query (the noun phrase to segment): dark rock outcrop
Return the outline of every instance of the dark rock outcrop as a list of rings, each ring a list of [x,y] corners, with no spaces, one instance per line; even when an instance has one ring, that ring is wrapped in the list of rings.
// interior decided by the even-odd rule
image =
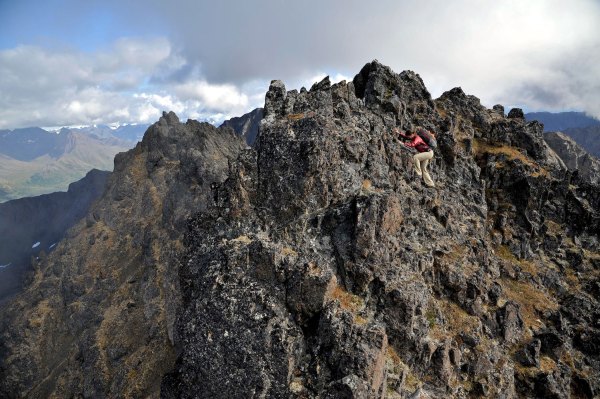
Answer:
[[[174,115],[164,115],[134,151],[119,158],[112,184],[89,218],[89,227],[80,225],[58,255],[41,265],[37,284],[17,299],[2,328],[0,376],[2,392],[97,397],[159,395],[166,398],[272,397],[277,398],[371,398],[560,397],[597,395],[600,390],[598,299],[600,200],[598,186],[575,178],[543,140],[541,123],[524,121],[522,113],[488,109],[457,87],[433,101],[418,74],[408,71],[397,74],[376,61],[367,64],[352,81],[333,84],[326,78],[308,90],[287,91],[282,81],[271,82],[255,147],[248,148],[226,128],[217,139],[209,128],[189,121],[183,128]],[[439,145],[432,166],[436,189],[427,188],[412,170],[412,157],[391,130],[419,124],[436,131]],[[220,154],[211,153],[203,140],[178,139],[198,130],[232,151]],[[83,247],[99,251],[93,256],[74,253]],[[60,335],[66,324],[77,337]],[[43,297],[32,296],[44,281]],[[113,252],[101,246],[105,236]],[[64,309],[76,312],[76,317],[66,317]]]
[[[260,121],[263,119],[263,108],[258,108],[240,117],[235,117],[223,122],[222,126],[231,128],[238,134],[244,137],[247,144],[251,146],[255,143],[259,130]]]

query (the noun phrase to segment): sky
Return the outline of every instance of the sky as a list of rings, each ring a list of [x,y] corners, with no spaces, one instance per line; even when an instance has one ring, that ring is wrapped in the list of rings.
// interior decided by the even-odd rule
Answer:
[[[332,81],[351,80],[366,63],[376,59],[398,72],[411,69],[419,74],[434,98],[458,85],[490,107],[496,104],[533,111],[581,111],[600,118],[600,0],[492,0],[383,0],[370,2],[353,0],[238,0],[205,1],[201,0],[102,0],[0,0],[0,130],[31,126],[69,126],[99,124],[154,123],[164,111],[175,111],[182,120],[189,118],[217,123],[234,116],[239,116],[264,104],[264,95],[272,79],[282,79],[288,89],[306,87],[328,75]]]

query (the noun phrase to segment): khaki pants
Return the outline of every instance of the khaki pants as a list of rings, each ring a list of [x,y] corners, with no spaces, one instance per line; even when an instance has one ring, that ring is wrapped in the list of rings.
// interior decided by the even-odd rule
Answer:
[[[428,171],[428,167],[429,161],[433,158],[434,154],[433,151],[428,151],[415,154],[413,157],[415,167],[415,171],[420,177],[422,174],[424,182],[427,186],[431,187],[435,186]]]

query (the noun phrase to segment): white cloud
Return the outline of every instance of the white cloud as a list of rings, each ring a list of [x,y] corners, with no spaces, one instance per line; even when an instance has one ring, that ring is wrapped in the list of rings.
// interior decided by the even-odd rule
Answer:
[[[515,1],[496,2],[492,5],[473,1],[451,2],[440,4],[438,10],[440,19],[451,23],[430,23],[420,36],[408,49],[416,71],[421,74],[432,92],[437,95],[453,86],[462,86],[466,91],[479,97],[489,105],[496,103],[517,104],[534,109],[560,110],[577,108],[586,110],[600,116],[600,110],[593,94],[586,94],[587,88],[595,88],[595,92],[599,93],[600,75],[597,68],[588,66],[600,63],[600,3],[591,1],[564,2],[552,0],[523,2]],[[419,52],[418,45],[432,44],[433,51],[426,48]],[[477,18],[466,18],[474,13]]]
[[[156,120],[160,117],[161,113],[160,108],[156,108],[156,107],[148,103],[145,103],[138,105],[136,110],[137,116],[137,120],[142,123],[149,123]]]
[[[200,80],[195,80],[176,85],[173,88],[175,93],[181,98],[187,100],[196,99],[202,103],[206,108],[217,111],[224,111],[234,109],[239,109],[243,110],[247,108],[249,103],[248,96],[238,90],[235,86],[227,84],[209,84],[208,82]]]
[[[129,120],[122,118],[137,118],[130,112],[132,95],[127,91],[135,90],[148,79],[153,72],[169,59],[171,48],[165,38],[145,41],[140,40],[122,39],[109,48],[94,54],[71,51],[51,51],[32,46],[21,46],[0,52],[0,101],[0,119],[2,128],[11,128],[29,125],[46,125],[104,123]]]
[[[266,80],[281,79],[290,87],[306,84],[305,80],[323,71],[333,70],[345,75],[354,76],[366,62],[377,59],[399,72],[409,68],[420,74],[434,96],[457,86],[481,98],[485,104],[514,103],[528,107],[562,109],[580,108],[600,116],[597,96],[600,80],[598,76],[600,55],[600,3],[596,0],[532,0],[526,1],[434,0],[423,2],[388,0],[366,3],[356,0],[285,2],[274,0],[260,0],[236,3],[234,7],[208,5],[204,3],[180,0],[166,4],[156,1],[155,6],[174,28],[174,35],[189,62],[201,62],[205,78],[209,81],[242,83],[251,79]]]
[[[170,95],[165,95],[149,93],[142,93],[138,94],[134,94],[133,97],[140,100],[145,104],[150,104],[159,109],[168,110],[173,111],[177,113],[184,111],[186,107],[182,102]]]
[[[0,128],[12,128],[21,126],[129,122],[152,122],[165,110],[174,110],[182,118],[190,117],[216,121],[241,114],[263,104],[270,79],[282,79],[288,88],[309,87],[328,73],[332,82],[351,79],[366,62],[377,59],[398,72],[409,68],[419,73],[434,96],[457,86],[478,97],[488,106],[498,103],[547,110],[580,109],[600,118],[600,3],[596,0],[531,0],[527,1],[431,0],[426,2],[383,0],[367,4],[357,0],[285,2],[277,0],[260,0],[227,4],[180,0],[169,2],[150,0],[129,2],[117,10],[133,32],[150,21],[159,21],[171,37],[122,38],[95,53],[61,49],[48,50],[35,46],[22,46],[0,51]]]
[[[129,122],[149,123],[158,119],[163,111],[174,111],[183,118],[194,117],[217,121],[249,111],[253,107],[263,105],[254,92],[244,93],[232,84],[211,84],[196,75],[181,82],[168,79],[187,65],[187,61],[179,54],[173,52],[171,45],[164,39],[140,40],[120,39],[111,46],[96,53],[86,53],[69,50],[51,51],[36,46],[22,46],[12,49],[0,51],[0,128],[13,128],[25,126],[51,126],[89,124],[111,124]],[[264,100],[264,90],[260,95]]]

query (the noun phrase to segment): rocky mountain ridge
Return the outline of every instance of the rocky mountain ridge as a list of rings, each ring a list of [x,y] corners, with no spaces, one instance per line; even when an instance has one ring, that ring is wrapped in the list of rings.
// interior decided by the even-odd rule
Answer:
[[[171,369],[174,356],[172,327],[179,297],[177,268],[173,266],[181,247],[187,219],[192,213],[203,209],[212,197],[210,185],[225,179],[228,164],[246,144],[230,129],[218,130],[209,124],[189,121],[183,125],[173,113],[166,114],[146,132],[143,140],[132,150],[116,155],[114,169],[101,196],[82,221],[69,231],[53,252],[38,263],[30,286],[5,308],[0,319],[0,396],[17,397],[140,397],[157,396],[162,375]]]
[[[569,170],[580,174],[582,178],[596,184],[600,184],[600,160],[594,156],[591,155],[575,142],[576,141],[567,134],[559,132],[550,132],[545,134],[544,139],[548,144],[561,158],[565,163]]]
[[[573,174],[543,140],[542,125],[526,121],[521,110],[488,109],[457,87],[434,100],[417,74],[408,70],[399,74],[375,61],[366,65],[352,81],[333,84],[326,79],[309,89],[287,91],[282,81],[273,81],[267,95],[257,144],[249,149],[233,131],[191,121],[181,124],[171,112],[150,128],[137,148],[119,156],[105,195],[53,254],[41,262],[33,283],[0,317],[0,391],[7,396],[160,397],[168,398],[221,397],[360,398],[593,397],[600,392],[598,301],[600,202],[598,186]],[[431,168],[437,189],[427,188],[413,173],[411,156],[391,130],[396,126],[421,125],[437,131],[439,145]]]
[[[595,126],[590,126],[578,128],[568,128],[563,130],[563,132],[576,142],[580,146],[585,149],[586,152],[597,158],[600,158],[600,124]]]
[[[257,139],[260,122],[263,117],[263,108],[257,108],[250,112],[239,117],[235,117],[223,122],[222,126],[229,127],[245,138],[247,145],[253,145]]]

